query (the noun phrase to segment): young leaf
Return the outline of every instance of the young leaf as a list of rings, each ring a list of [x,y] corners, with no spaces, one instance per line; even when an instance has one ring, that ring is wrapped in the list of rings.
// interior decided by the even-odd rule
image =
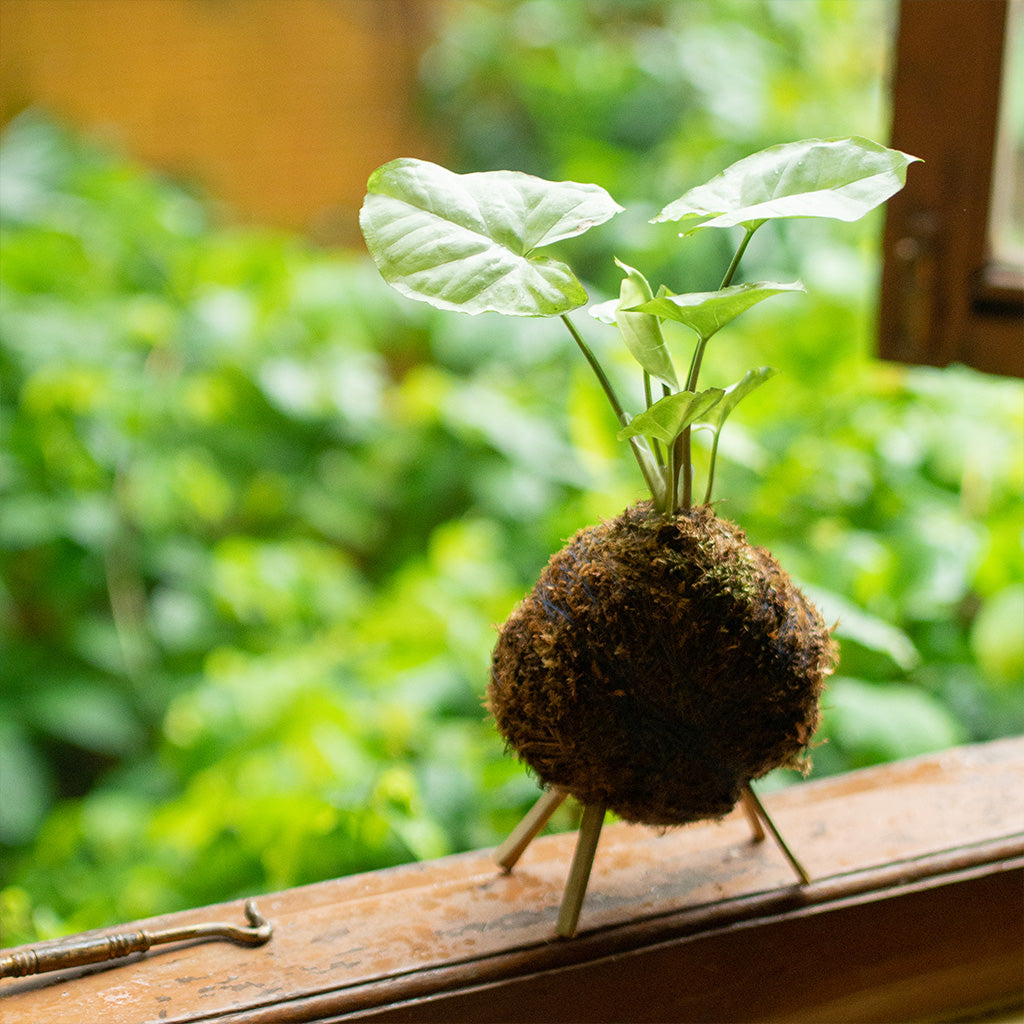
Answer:
[[[704,341],[747,309],[769,297],[783,292],[804,291],[803,285],[799,283],[754,282],[730,287],[714,292],[690,293],[680,295],[662,294],[636,307],[632,311],[652,313],[659,317],[676,321],[690,327]]]
[[[619,431],[617,436],[621,440],[636,436],[653,437],[670,446],[686,428],[705,415],[726,393],[721,388],[710,388],[698,393],[683,391],[666,396],[638,415]]]
[[[741,380],[725,389],[722,399],[716,404],[712,410],[713,415],[709,418],[712,426],[717,430],[721,430],[724,423],[735,407],[752,391],[779,372],[776,368],[764,366],[756,370],[748,371]]]
[[[778,372],[774,367],[762,367],[747,372],[741,380],[727,388],[720,402],[715,405],[710,423],[700,425],[709,427],[715,432],[711,452],[704,503],[709,504],[712,496],[721,430],[728,416],[744,397]]]
[[[663,209],[651,222],[703,220],[684,233],[689,234],[706,227],[724,228],[739,225],[752,229],[768,219],[787,217],[824,217],[853,222],[889,198],[904,185],[908,165],[920,159],[859,137],[825,140],[813,139],[771,147],[738,161],[704,185],[694,188]]]
[[[600,186],[570,182],[555,183],[517,172],[499,171],[458,175],[430,162],[402,158],[379,167],[370,177],[359,221],[368,249],[384,279],[403,294],[438,307],[473,314],[489,311],[521,316],[550,316],[567,312],[586,302],[585,290],[567,265],[547,257],[534,255],[533,250],[582,233],[622,210]]]
[[[658,318],[650,313],[633,311],[635,307],[653,298],[653,294],[647,281],[640,272],[616,259],[616,263],[625,274],[620,287],[620,296],[616,318],[620,333],[627,348],[643,369],[650,375],[677,389],[678,383],[672,361],[663,338]]]
[[[611,326],[617,326],[617,316],[620,304],[620,298],[608,300],[589,307],[588,312],[594,319],[601,323]]]

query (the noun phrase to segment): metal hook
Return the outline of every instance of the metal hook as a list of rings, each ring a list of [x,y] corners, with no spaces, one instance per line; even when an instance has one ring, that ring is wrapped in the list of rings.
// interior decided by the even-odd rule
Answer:
[[[273,925],[261,915],[253,899],[247,899],[244,906],[248,926],[219,922],[210,922],[150,932],[145,930],[123,932],[97,938],[72,941],[33,947],[0,959],[0,978],[20,977],[107,961],[146,951],[154,945],[198,939],[220,938],[243,945],[255,947],[264,944],[272,937]]]

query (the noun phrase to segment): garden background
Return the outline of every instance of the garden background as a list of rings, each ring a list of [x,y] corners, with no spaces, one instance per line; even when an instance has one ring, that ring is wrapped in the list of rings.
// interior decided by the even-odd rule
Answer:
[[[571,339],[546,322],[457,317],[402,299],[385,286],[362,251],[315,244],[304,234],[240,224],[191,182],[173,180],[37,110],[25,110],[6,126],[0,150],[0,625],[0,941],[17,943],[499,842],[535,797],[535,783],[504,749],[481,705],[495,629],[565,538],[641,496],[643,484]],[[808,221],[760,231],[744,264],[747,279],[803,279],[809,295],[778,298],[724,331],[705,359],[707,383],[723,384],[766,362],[784,371],[744,404],[724,430],[716,486],[720,510],[775,553],[838,626],[843,661],[827,692],[812,777],[1024,729],[1022,385],[961,369],[906,369],[873,358],[881,212],[856,225]],[[733,238],[685,239],[646,218],[736,159],[770,144],[815,136],[888,137],[887,75],[896,6],[883,0],[725,0],[721,3],[463,0],[441,6],[418,70],[419,137],[438,159],[459,172],[503,167],[600,184],[630,211],[562,248],[598,301],[618,292],[617,255],[677,291],[715,288]],[[615,331],[582,321],[591,342],[614,365]]]

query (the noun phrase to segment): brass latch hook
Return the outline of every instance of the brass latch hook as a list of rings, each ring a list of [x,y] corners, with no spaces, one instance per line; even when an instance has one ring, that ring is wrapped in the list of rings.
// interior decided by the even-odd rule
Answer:
[[[149,932],[145,930],[123,932],[98,938],[35,946],[0,959],[0,978],[20,977],[107,961],[146,951],[154,945],[198,939],[219,938],[247,946],[259,946],[268,941],[273,933],[272,925],[260,913],[253,899],[248,899],[244,907],[247,926],[221,922],[213,922]]]

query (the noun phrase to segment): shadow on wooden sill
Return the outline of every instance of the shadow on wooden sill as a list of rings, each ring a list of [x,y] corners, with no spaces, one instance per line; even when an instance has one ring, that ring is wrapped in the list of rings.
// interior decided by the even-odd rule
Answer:
[[[6,1023],[133,1024],[140,1021],[280,1022],[362,1020],[417,1021],[871,1021],[1010,1020],[1008,1008],[1024,1005],[1024,738],[971,746],[800,785],[766,797],[769,810],[815,879],[807,888],[794,884],[791,868],[771,843],[753,843],[743,814],[667,832],[617,823],[604,829],[576,939],[557,942],[551,937],[576,836],[545,836],[533,842],[512,874],[503,876],[485,850],[260,896],[259,909],[275,924],[272,941],[254,950],[217,942],[162,947],[127,962],[0,982],[0,1015]],[[240,903],[183,912],[127,927],[163,928],[241,915]]]

